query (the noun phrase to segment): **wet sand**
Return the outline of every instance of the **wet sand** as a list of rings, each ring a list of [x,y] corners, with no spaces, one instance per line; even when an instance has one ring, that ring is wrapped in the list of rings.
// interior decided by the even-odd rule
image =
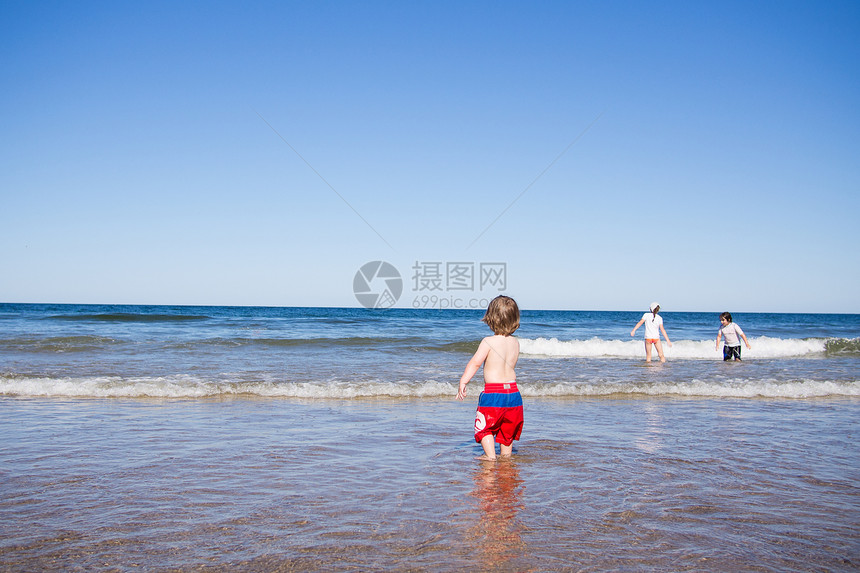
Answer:
[[[511,461],[479,462],[480,446],[470,438],[474,404],[435,399],[296,400],[292,399],[134,400],[1,398],[0,408],[0,568],[4,571],[63,570],[197,570],[201,571],[390,570],[604,571],[608,570],[741,571],[851,571],[860,567],[860,450],[857,439],[860,400],[849,398],[798,400],[659,398],[527,399],[525,429]]]

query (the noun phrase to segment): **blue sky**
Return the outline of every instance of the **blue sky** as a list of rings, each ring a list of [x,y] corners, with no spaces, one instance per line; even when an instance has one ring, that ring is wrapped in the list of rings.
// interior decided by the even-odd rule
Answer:
[[[414,263],[504,262],[508,291],[524,308],[643,310],[656,299],[668,310],[812,312],[860,312],[860,47],[860,5],[856,2],[301,2],[75,2],[0,3],[0,147],[0,302],[358,306],[352,291],[354,273],[367,261],[387,260],[403,274],[404,290],[398,306],[413,306],[418,295],[486,297],[495,292],[422,292],[414,288]]]

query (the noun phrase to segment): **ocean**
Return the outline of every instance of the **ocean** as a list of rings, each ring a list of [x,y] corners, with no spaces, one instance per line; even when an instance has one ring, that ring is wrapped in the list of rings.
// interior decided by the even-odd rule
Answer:
[[[491,333],[475,310],[0,304],[0,570],[198,570],[202,571],[391,570],[604,571],[608,570],[739,571],[847,571],[860,569],[860,448],[856,439],[860,406],[860,315],[732,313],[751,343],[740,362],[725,363],[715,345],[719,312],[661,312],[673,346],[665,347],[667,363],[645,363],[641,328],[632,339],[629,333],[644,312],[553,311],[523,310],[519,332],[522,352],[516,375],[525,403],[525,427],[512,459],[492,463],[475,460],[482,450],[471,437],[480,372],[465,402],[455,401],[459,376],[481,338]]]

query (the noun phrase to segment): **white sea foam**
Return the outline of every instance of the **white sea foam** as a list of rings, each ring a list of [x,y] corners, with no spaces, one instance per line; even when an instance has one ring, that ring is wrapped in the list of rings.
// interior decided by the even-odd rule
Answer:
[[[185,374],[171,377],[139,377],[131,378],[109,377],[58,378],[0,377],[0,395],[55,397],[138,398],[152,397],[161,398],[187,398],[212,396],[226,393],[227,387],[223,384],[201,380]]]
[[[265,397],[321,398],[401,397],[456,396],[457,389],[455,384],[432,381],[416,382],[359,381],[281,382],[253,381],[206,381],[185,374],[171,377],[131,378],[109,377],[74,378],[59,378],[0,377],[0,395],[42,397],[142,398],[199,398],[234,395],[245,395]]]
[[[772,380],[752,381],[739,379],[715,381],[693,379],[689,381],[672,381],[652,383],[562,383],[540,386],[523,386],[520,391],[524,396],[545,397],[555,396],[560,397],[568,396],[591,397],[628,395],[704,397],[723,398],[792,398],[796,399],[822,397],[860,397],[860,381],[822,381],[810,380],[786,381]]]
[[[524,355],[537,356],[584,358],[634,358],[639,359],[644,356],[644,344],[642,339],[628,340],[606,340],[598,338],[565,341],[554,338],[520,339],[521,351]],[[826,339],[817,338],[807,339],[783,339],[764,336],[750,339],[751,349],[742,348],[743,358],[772,358],[812,356],[824,353],[826,348]],[[715,349],[715,340],[682,340],[673,343],[671,347],[664,343],[663,347],[665,355],[670,358],[683,359],[712,359],[721,356],[721,349]],[[657,351],[652,351],[655,357]]]
[[[98,398],[154,398],[165,399],[240,396],[274,398],[338,399],[373,398],[452,398],[458,390],[455,383],[432,380],[418,381],[318,381],[314,382],[256,381],[209,381],[182,375],[173,377],[131,378],[105,377],[81,378],[60,378],[0,377],[0,396]],[[754,380],[738,378],[706,380],[694,378],[689,380],[625,381],[584,380],[552,382],[536,382],[521,384],[520,391],[527,397],[591,397],[627,395],[754,398],[759,397],[784,398],[802,398],[836,396],[860,397],[860,380],[799,380],[789,381],[772,379]],[[472,397],[477,397],[480,386],[471,389]]]

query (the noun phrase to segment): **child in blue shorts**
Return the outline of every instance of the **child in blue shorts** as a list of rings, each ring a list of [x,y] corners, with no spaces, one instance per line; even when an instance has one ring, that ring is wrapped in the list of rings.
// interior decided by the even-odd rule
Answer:
[[[720,341],[722,337],[725,337],[725,343],[723,349],[724,361],[728,361],[733,359],[736,361],[741,361],[741,349],[739,337],[743,340],[747,348],[752,349],[744,333],[738,325],[734,323],[731,314],[727,312],[720,313],[720,322],[721,324],[716,341],[716,350],[719,350]]]

